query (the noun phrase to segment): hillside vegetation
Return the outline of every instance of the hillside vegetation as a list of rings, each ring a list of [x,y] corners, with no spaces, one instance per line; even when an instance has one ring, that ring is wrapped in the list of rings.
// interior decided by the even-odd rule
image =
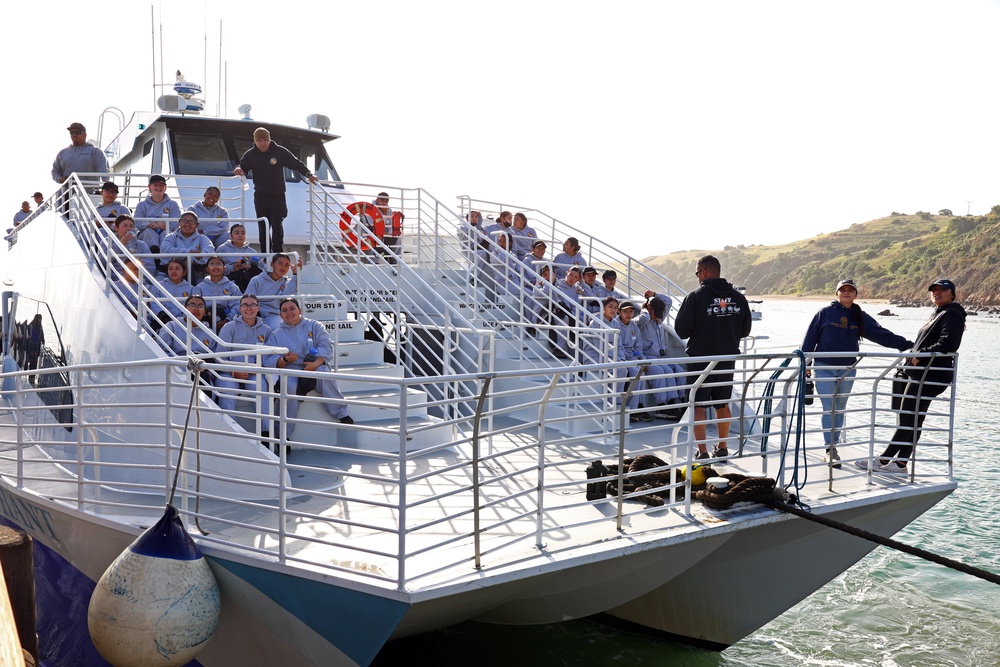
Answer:
[[[965,303],[983,305],[1000,305],[1000,252],[1000,208],[998,204],[986,216],[955,216],[945,209],[936,215],[924,212],[908,215],[897,213],[871,221],[852,225],[848,229],[778,246],[728,246],[722,249],[688,250],[645,259],[646,263],[665,274],[687,290],[697,287],[692,268],[703,254],[714,254],[721,260],[724,277],[737,284],[744,283],[751,294],[831,295],[839,279],[853,278],[858,284],[861,298],[881,299],[924,300],[931,280],[944,277],[952,279],[958,287],[959,300]]]

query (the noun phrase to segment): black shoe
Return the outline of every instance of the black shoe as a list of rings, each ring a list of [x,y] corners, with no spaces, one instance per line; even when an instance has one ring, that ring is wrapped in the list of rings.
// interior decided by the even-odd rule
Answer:
[[[340,423],[349,425],[355,423],[353,419],[348,415],[339,420]]]
[[[560,349],[550,346],[550,350],[556,358],[565,360],[570,359],[570,356]]]
[[[647,412],[643,412],[636,415],[639,421],[646,422],[652,422],[654,417]]]
[[[729,457],[728,447],[724,446],[718,446],[714,448],[712,455],[713,458],[725,458]]]
[[[528,327],[527,326],[526,331],[529,336],[534,337],[537,335],[537,329],[534,327]]]
[[[700,452],[696,455],[695,460],[702,460],[711,458],[707,451],[703,452]]]

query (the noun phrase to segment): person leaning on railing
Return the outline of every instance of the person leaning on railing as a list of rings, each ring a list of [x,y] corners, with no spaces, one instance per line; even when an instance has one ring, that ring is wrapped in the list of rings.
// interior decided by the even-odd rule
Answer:
[[[859,352],[859,339],[864,338],[880,345],[902,351],[910,348],[913,343],[881,326],[856,303],[857,287],[853,280],[846,279],[839,282],[835,292],[837,299],[817,312],[807,329],[801,348],[804,353],[845,352]],[[824,460],[839,468],[840,455],[836,447],[844,424],[846,407],[854,382],[857,358],[819,356],[813,359],[813,369],[806,372],[814,378],[823,410],[821,421],[826,451]]]
[[[897,411],[897,428],[884,452],[871,464],[875,472],[902,474],[908,473],[907,464],[921,435],[920,431],[932,399],[945,391],[954,380],[954,356],[949,356],[911,357],[893,382],[893,408]],[[956,290],[954,283],[947,279],[940,279],[930,284],[931,300],[935,308],[928,322],[922,326],[910,351],[936,353],[955,353],[959,350],[966,326],[966,312],[962,306],[955,302]],[[869,462],[865,459],[857,461],[859,467],[867,469]]]

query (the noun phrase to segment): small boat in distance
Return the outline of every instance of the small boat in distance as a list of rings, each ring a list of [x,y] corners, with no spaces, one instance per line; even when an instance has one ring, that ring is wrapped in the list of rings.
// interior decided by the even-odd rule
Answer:
[[[228,344],[214,332],[220,315],[239,295],[209,297],[209,321],[192,324],[164,281],[118,239],[98,215],[90,194],[103,175],[75,173],[8,237],[2,254],[3,345],[0,378],[0,521],[30,533],[39,552],[36,574],[61,583],[39,588],[41,646],[49,664],[60,667],[96,660],[87,630],[87,599],[107,566],[160,516],[169,496],[218,581],[222,601],[219,627],[196,662],[205,666],[367,666],[387,641],[471,620],[504,624],[542,624],[605,613],[696,645],[722,651],[801,601],[873,550],[874,544],[751,502],[716,511],[698,503],[699,469],[772,479],[814,513],[886,536],[895,533],[952,492],[953,391],[935,399],[908,475],[885,475],[849,464],[869,459],[893,422],[891,372],[903,355],[871,352],[859,364],[841,450],[843,469],[824,460],[818,402],[802,410],[804,358],[790,349],[703,359],[735,362],[729,456],[697,460],[692,392],[710,376],[686,370],[687,357],[670,357],[675,369],[644,365],[643,383],[619,381],[637,363],[617,361],[617,333],[582,304],[558,306],[542,265],[508,261],[503,240],[468,224],[472,210],[496,218],[503,209],[523,212],[539,238],[552,242],[576,236],[591,267],[619,267],[617,289],[641,302],[648,289],[680,301],[684,294],[672,280],[609,243],[535,208],[462,195],[454,207],[420,188],[343,181],[326,148],[336,137],[316,114],[305,128],[206,116],[175,101],[170,110],[137,114],[105,145],[124,204],[135,207],[153,173],[167,176],[170,196],[186,209],[211,185],[220,189],[220,203],[255,236],[252,194],[231,171],[261,124],[322,179],[317,186],[287,172],[286,245],[303,259],[295,291],[305,317],[321,322],[332,343],[327,372],[274,367],[287,348]],[[405,221],[397,245],[380,232],[369,206],[383,191]],[[336,379],[344,398],[291,389],[291,378]],[[333,419],[330,409],[347,405],[354,423]],[[270,263],[250,249],[225,256]],[[712,415],[705,421],[710,446],[719,442]],[[668,386],[683,417],[667,415]],[[632,467],[643,456],[655,456],[655,468]]]
[[[762,319],[762,307],[763,301],[758,299],[749,299],[748,297],[747,301],[750,306],[752,321],[758,321]],[[747,289],[745,285],[734,285],[734,288],[746,297]]]

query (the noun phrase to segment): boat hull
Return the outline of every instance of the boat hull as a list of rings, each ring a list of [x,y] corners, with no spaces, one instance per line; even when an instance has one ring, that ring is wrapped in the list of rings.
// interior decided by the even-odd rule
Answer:
[[[499,624],[532,624],[558,622],[602,612],[716,651],[728,647],[787,610],[869,553],[875,544],[800,518],[765,513],[749,525],[683,540],[663,540],[614,554],[583,556],[556,569],[518,576],[494,577],[492,581],[411,596],[398,591],[366,591],[325,576],[303,576],[292,569],[206,549],[206,553],[224,600],[218,631],[194,665],[367,665],[387,641],[472,619]],[[39,632],[44,656],[54,665],[103,665],[87,634],[86,611],[97,578],[141,530],[73,511],[5,485],[0,485],[0,509],[8,524],[28,531],[36,540],[36,572],[39,583]],[[945,485],[884,502],[869,502],[827,513],[826,517],[883,535],[892,535],[948,495],[955,485]]]
[[[221,588],[222,608],[218,629],[194,664],[209,666],[247,665],[332,666],[368,665],[391,634],[409,606],[404,602],[336,585],[330,577],[304,578],[277,566],[271,569],[205,553]],[[29,533],[34,540],[40,650],[49,665],[83,666],[108,664],[96,653],[87,629],[87,607],[97,581],[110,564],[142,531],[74,512],[0,483],[0,522]]]
[[[614,617],[666,633],[685,642],[720,651],[734,644],[800,602],[864,557],[876,547],[875,543],[802,519],[786,516],[780,520],[741,530],[706,559],[701,560],[682,576],[674,578],[659,588],[608,611]],[[891,501],[821,513],[827,518],[884,536],[893,535],[955,490],[953,485],[934,492],[894,497]]]

